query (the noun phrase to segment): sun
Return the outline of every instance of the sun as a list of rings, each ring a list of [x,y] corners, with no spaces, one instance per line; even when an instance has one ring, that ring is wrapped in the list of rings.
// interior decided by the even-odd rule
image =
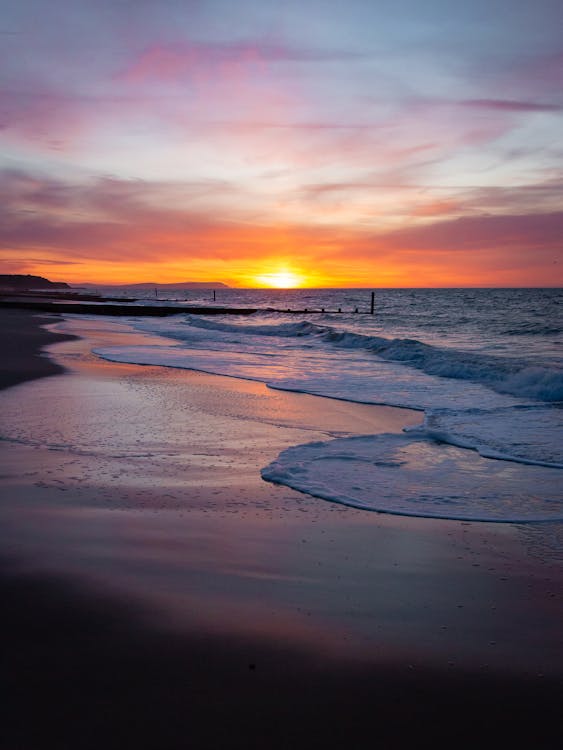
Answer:
[[[279,270],[271,273],[262,274],[254,277],[255,281],[259,283],[262,286],[266,286],[271,288],[286,289],[297,288],[302,286],[304,281],[303,277],[288,270],[284,269]]]

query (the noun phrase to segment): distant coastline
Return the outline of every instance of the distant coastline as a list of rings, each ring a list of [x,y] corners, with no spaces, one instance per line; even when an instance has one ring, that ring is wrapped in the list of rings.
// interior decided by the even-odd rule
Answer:
[[[61,289],[62,290],[77,290],[84,289],[88,290],[105,289],[116,289],[133,291],[141,291],[149,289],[168,290],[175,290],[194,289],[198,290],[215,289],[228,289],[230,285],[217,281],[207,281],[203,282],[185,281],[171,283],[145,282],[126,284],[107,284],[87,282],[78,284],[70,284],[66,282],[53,281],[41,276],[26,274],[0,274],[0,290],[9,291],[32,291]]]
[[[40,276],[15,274],[4,274],[0,276],[0,289],[21,291],[21,290],[64,289],[71,289],[70,285],[65,282],[54,282]]]

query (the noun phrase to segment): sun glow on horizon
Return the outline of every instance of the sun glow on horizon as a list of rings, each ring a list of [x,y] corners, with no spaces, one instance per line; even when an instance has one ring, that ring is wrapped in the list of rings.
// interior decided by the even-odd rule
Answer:
[[[253,279],[258,285],[272,288],[285,289],[298,288],[303,286],[305,282],[305,278],[304,277],[286,269],[281,269],[274,272],[254,276]]]

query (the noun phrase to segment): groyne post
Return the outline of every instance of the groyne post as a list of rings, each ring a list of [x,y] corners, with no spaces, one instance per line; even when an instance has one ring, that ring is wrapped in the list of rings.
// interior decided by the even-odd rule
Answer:
[[[370,314],[373,315],[374,313],[375,297],[375,293],[373,290],[371,293],[371,301]]]

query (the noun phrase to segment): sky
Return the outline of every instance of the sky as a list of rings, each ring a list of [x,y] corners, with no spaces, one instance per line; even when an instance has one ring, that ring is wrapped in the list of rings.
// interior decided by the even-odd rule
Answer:
[[[282,285],[372,287],[563,286],[563,3],[559,0],[345,0],[0,0],[0,273],[34,273],[72,283],[219,281],[236,286]]]

